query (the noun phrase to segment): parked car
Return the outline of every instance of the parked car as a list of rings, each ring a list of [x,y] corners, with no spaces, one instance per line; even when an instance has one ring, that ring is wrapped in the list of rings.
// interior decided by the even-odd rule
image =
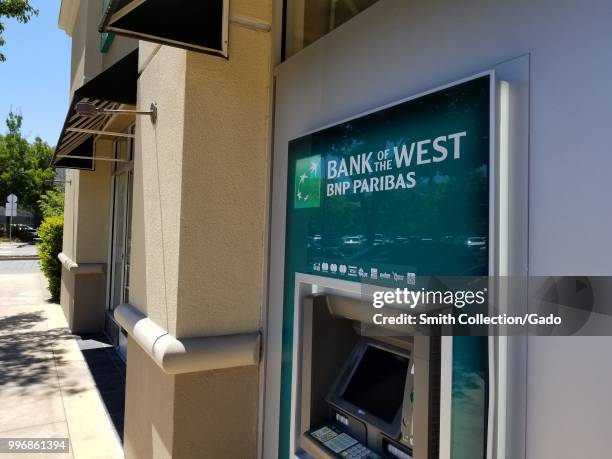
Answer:
[[[11,232],[12,236],[20,239],[24,241],[29,241],[33,240],[37,238],[37,230],[31,226],[24,224],[12,224],[11,227]]]

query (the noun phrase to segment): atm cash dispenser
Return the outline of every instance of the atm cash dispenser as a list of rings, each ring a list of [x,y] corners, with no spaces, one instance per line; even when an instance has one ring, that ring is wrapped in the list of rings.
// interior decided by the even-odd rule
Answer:
[[[339,296],[321,295],[306,298],[301,319],[301,364],[299,382],[300,395],[298,399],[299,427],[298,437],[302,451],[312,458],[370,458],[428,459],[438,457],[440,373],[440,337],[410,336],[379,329],[371,323],[371,307],[359,301]]]

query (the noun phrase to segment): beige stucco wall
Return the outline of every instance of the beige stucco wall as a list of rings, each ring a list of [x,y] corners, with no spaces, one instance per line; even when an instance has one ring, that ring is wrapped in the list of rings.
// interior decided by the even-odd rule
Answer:
[[[63,241],[62,251],[70,258],[74,258],[76,251],[76,243],[75,239],[76,231],[76,223],[78,220],[78,205],[80,170],[75,170],[67,169],[65,177],[64,212]]]
[[[229,59],[140,42],[139,55],[141,72],[138,89],[138,108],[145,109],[154,101],[158,107],[158,121],[153,125],[147,116],[137,119],[134,173],[130,302],[160,326],[178,338],[260,331],[265,280],[264,269],[267,218],[266,205],[268,178],[272,75],[272,37],[270,32],[250,29],[231,23],[229,31]],[[171,376],[165,375],[131,338],[128,342],[128,365],[125,430],[126,457],[131,458],[167,457],[184,458],[257,457],[258,446],[259,367],[255,366]],[[272,2],[253,3],[237,0],[231,3],[232,13],[272,22]],[[165,407],[155,411],[149,406],[159,403]]]
[[[61,306],[69,327],[72,332],[76,334],[93,333],[102,332],[104,325],[106,282],[106,274],[80,274],[71,272],[62,266],[61,299]]]
[[[159,325],[173,334],[176,322],[179,252],[183,133],[185,97],[185,51],[162,46],[141,74],[138,85],[139,106],[143,109],[154,102],[158,105],[158,120],[154,126],[148,117],[138,117],[136,127],[132,229],[131,276],[132,281],[130,301]]]
[[[74,260],[78,263],[105,263],[108,255],[109,210],[110,206],[111,176],[111,163],[106,161],[95,161],[95,171],[81,171],[79,180],[77,234],[75,255]],[[112,156],[112,140],[98,140],[95,144],[96,155],[104,157]]]
[[[258,371],[255,366],[216,371],[179,375],[175,379],[174,424],[175,428],[173,450],[173,459],[189,459],[196,458],[217,459],[222,458],[257,459],[258,429],[257,423],[258,395]]]
[[[174,399],[175,377],[165,375],[159,368],[132,339],[128,338],[126,402],[125,411],[124,450],[127,458],[148,458],[163,459],[172,457],[172,448],[174,440]]]
[[[60,301],[63,313],[70,328],[71,318],[73,315],[75,298],[73,294],[75,290],[75,275],[70,273],[65,267],[62,267],[61,272]]]
[[[79,1],[78,12],[72,34],[71,71],[71,93],[97,74],[102,70],[102,56],[99,52],[97,45],[99,42],[99,35],[95,26],[100,17],[101,5],[101,0]]]
[[[148,117],[139,117],[136,122],[133,193],[130,302],[166,330],[173,330],[176,316],[176,292],[177,288],[181,174],[183,133],[185,64],[185,52],[171,48],[150,46],[139,46],[139,62],[149,62],[143,69],[138,83],[139,107],[148,107],[153,101],[159,105],[158,121],[154,126]],[[124,447],[127,458],[172,458],[174,434],[174,421],[175,377],[166,375],[130,337],[128,345]]]
[[[78,204],[80,175],[80,171],[67,169],[65,176],[64,199],[64,216],[63,233],[62,252],[72,259],[75,257],[76,249],[76,226],[78,219]],[[69,272],[66,268],[62,267],[61,276],[60,303],[66,319],[70,323],[70,318],[74,309],[74,293],[75,276]]]
[[[97,162],[95,171],[69,171],[66,176],[64,218],[63,253],[77,264],[81,265],[93,263],[106,265],[108,253],[110,197],[111,187],[111,162]],[[78,269],[70,271],[63,266],[60,298],[60,302],[70,328],[75,333],[99,332],[103,329],[106,304],[106,289],[107,277],[106,272],[91,274],[81,274]],[[110,156],[112,149],[112,142],[106,139],[96,141],[97,155]]]
[[[230,59],[226,60],[193,53],[187,54],[185,133],[184,137],[179,291],[176,333],[178,337],[235,333],[259,330],[263,290],[268,152],[268,132],[270,127],[271,53],[270,34],[232,25],[230,29]]]

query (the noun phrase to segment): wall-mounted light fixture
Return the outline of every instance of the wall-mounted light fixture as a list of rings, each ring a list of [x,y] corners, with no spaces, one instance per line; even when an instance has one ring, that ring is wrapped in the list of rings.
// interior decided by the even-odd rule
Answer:
[[[118,109],[111,109],[101,108],[92,103],[83,101],[77,103],[75,106],[75,110],[78,114],[94,116],[97,115],[107,115],[111,116],[117,114],[142,115],[149,115],[152,123],[155,123],[157,119],[157,107],[155,103],[151,103],[149,111],[130,110]]]

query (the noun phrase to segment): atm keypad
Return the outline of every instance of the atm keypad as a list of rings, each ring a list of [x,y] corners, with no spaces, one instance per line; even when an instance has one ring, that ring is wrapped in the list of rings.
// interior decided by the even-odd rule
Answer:
[[[381,457],[372,451],[368,448],[360,444],[356,444],[341,452],[340,456],[347,459],[378,459]]]
[[[342,459],[381,459],[381,456],[371,450],[360,443],[356,439],[334,427],[325,426],[310,432],[309,434]]]
[[[326,426],[323,427],[311,433],[311,435],[321,442],[324,443],[338,436],[339,433]]]
[[[345,433],[342,433],[331,439],[323,443],[327,446],[327,447],[336,453],[339,453],[349,448],[358,443],[358,441]]]

